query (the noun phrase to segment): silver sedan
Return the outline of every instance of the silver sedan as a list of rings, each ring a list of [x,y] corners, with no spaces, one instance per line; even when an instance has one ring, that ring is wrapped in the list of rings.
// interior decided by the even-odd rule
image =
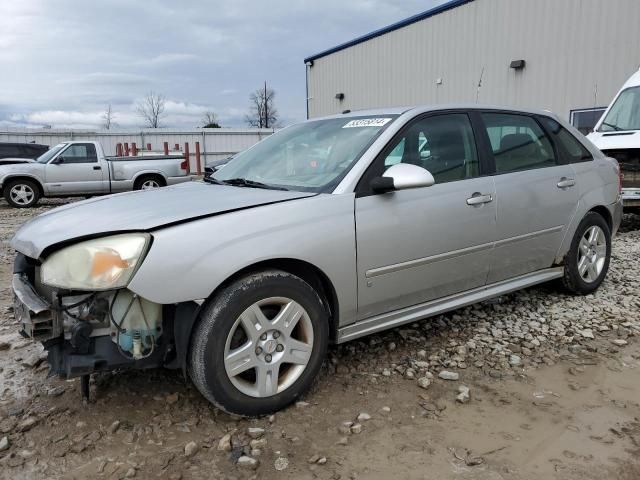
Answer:
[[[305,392],[318,374],[329,343],[340,343],[540,283],[559,279],[572,294],[587,294],[596,290],[605,278],[611,254],[611,240],[621,220],[619,168],[565,122],[548,113],[489,107],[455,105],[351,113],[301,123],[282,130],[230,161],[201,183],[191,183],[154,191],[127,193],[76,203],[47,212],[24,225],[11,242],[17,253],[13,283],[17,315],[23,334],[44,342],[52,369],[64,377],[80,376],[86,381],[92,372],[120,368],[170,367],[185,370],[206,399],[228,412],[244,415],[260,415],[283,408]]]

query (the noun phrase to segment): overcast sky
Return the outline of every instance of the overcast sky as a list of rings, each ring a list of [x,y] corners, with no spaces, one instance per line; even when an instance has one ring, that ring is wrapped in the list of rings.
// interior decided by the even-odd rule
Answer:
[[[305,74],[303,58],[430,8],[444,0],[181,0],[134,1],[130,0],[0,0],[0,126],[39,126],[97,128],[106,105],[112,103],[117,127],[139,127],[144,123],[135,113],[134,104],[151,90],[164,94],[167,100],[163,126],[191,128],[199,125],[205,111],[212,110],[217,113],[223,126],[244,126],[244,116],[248,109],[248,95],[265,81],[277,92],[276,104],[283,124],[305,119]]]

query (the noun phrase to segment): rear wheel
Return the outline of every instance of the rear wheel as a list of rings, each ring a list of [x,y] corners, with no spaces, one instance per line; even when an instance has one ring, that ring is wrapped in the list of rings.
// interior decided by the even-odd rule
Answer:
[[[18,208],[27,208],[35,206],[37,204],[40,197],[40,192],[37,184],[30,180],[16,179],[18,180],[9,181],[4,190],[4,197],[11,206]]]
[[[136,180],[134,187],[134,190],[146,190],[159,188],[165,186],[165,182],[163,178],[157,175],[145,175]]]
[[[563,281],[565,288],[574,294],[585,295],[593,292],[600,286],[604,279],[608,270],[611,252],[611,233],[608,225],[602,216],[594,212],[589,212],[580,223],[573,239],[570,250],[565,259],[565,271]]]
[[[318,295],[311,286],[298,277],[282,271],[270,270],[246,276],[229,285],[217,294],[204,309],[191,337],[189,365],[189,373],[198,390],[210,401],[227,412],[240,415],[253,416],[274,412],[293,402],[311,386],[320,369],[326,353],[328,338],[328,321],[326,311]]]

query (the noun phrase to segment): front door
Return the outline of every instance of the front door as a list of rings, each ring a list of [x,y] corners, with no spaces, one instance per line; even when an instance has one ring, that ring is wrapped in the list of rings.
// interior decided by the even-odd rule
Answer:
[[[488,284],[551,267],[578,202],[578,190],[574,171],[570,165],[562,165],[553,144],[534,116],[496,112],[482,114],[495,162],[495,175],[498,234],[495,248],[492,254]]]
[[[466,113],[457,112],[432,115],[414,120],[403,129],[374,162],[360,182],[355,202],[358,282],[358,310],[360,319],[402,308],[485,285],[489,267],[489,258],[495,235],[496,221],[495,192],[493,178],[480,176],[482,170],[470,120]],[[374,195],[368,186],[369,179],[381,174],[392,165],[399,162],[417,165],[430,171],[436,182],[434,186]]]
[[[106,193],[108,189],[108,174],[98,161],[95,145],[91,143],[74,143],[65,148],[59,155],[46,165],[45,172],[45,189],[49,195],[80,194],[91,194]]]

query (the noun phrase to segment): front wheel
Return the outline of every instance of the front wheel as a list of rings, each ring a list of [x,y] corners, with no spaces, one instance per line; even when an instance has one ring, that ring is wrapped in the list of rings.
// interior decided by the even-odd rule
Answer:
[[[565,259],[565,271],[563,281],[565,288],[574,294],[585,295],[593,292],[601,285],[607,273],[610,261],[611,249],[611,235],[609,225],[599,213],[589,212],[583,219],[577,229],[569,251]]]
[[[189,363],[189,373],[198,390],[211,402],[228,413],[249,416],[255,416],[274,412],[283,408],[294,401],[311,386],[320,369],[326,353],[328,341],[328,322],[327,313],[318,295],[310,285],[298,277],[279,270],[269,270],[252,274],[238,280],[225,287],[206,305],[191,336]]]
[[[18,208],[27,208],[35,206],[37,204],[40,197],[40,192],[38,187],[35,182],[28,180],[19,179],[8,182],[4,190],[4,196],[7,202],[12,206]]]

